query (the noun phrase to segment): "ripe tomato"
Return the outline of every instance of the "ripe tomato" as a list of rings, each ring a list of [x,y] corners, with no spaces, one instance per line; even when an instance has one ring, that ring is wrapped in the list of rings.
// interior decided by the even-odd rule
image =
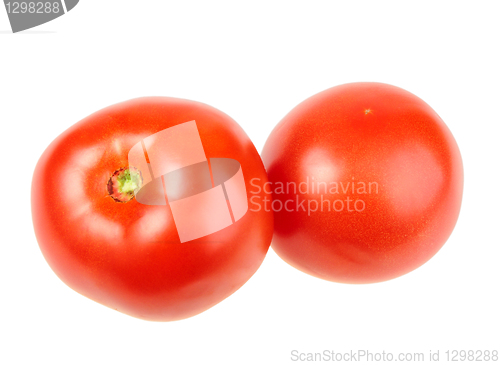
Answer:
[[[263,185],[268,181],[261,159],[252,143],[244,132],[230,117],[211,107],[197,102],[171,98],[140,98],[108,107],[82,120],[57,137],[44,152],[35,169],[32,186],[32,213],[35,233],[44,257],[61,280],[78,292],[100,303],[124,313],[147,320],[168,321],[189,317],[204,311],[230,295],[246,282],[259,267],[269,247],[273,229],[273,218],[270,212],[248,210],[247,189],[251,178]],[[260,197],[264,199],[267,195],[263,190]]]
[[[262,154],[270,183],[266,189],[273,192],[273,208],[275,215],[275,231],[272,247],[284,260],[300,270],[323,279],[347,283],[367,283],[383,281],[403,275],[425,263],[441,248],[451,233],[458,219],[463,189],[463,169],[460,153],[452,134],[438,115],[423,101],[409,92],[393,86],[377,83],[354,83],[335,87],[322,92],[304,101],[291,111],[274,129],[266,143]]]

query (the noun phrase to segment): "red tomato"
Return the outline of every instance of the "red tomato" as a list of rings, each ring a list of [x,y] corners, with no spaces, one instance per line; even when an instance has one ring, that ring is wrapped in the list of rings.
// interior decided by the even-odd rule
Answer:
[[[460,152],[450,131],[438,115],[423,101],[409,92],[393,86],[377,83],[354,83],[335,87],[322,92],[304,101],[291,111],[275,128],[266,142],[262,156],[267,169],[270,183],[266,189],[273,192],[273,208],[275,216],[275,231],[272,247],[286,262],[307,273],[328,280],[346,283],[371,283],[391,279],[409,272],[429,260],[443,245],[450,235],[458,219],[463,189],[463,170]]]
[[[270,245],[273,228],[272,212],[248,210],[247,188],[251,179],[262,185],[268,181],[261,159],[252,143],[244,132],[230,117],[211,107],[197,102],[171,98],[141,98],[108,107],[80,121],[55,139],[42,155],[35,169],[32,186],[32,211],[35,233],[44,257],[61,280],[78,292],[106,306],[142,319],[161,321],[177,320],[195,315],[211,307],[230,295],[246,282],[260,266]],[[260,197],[264,200],[267,194],[263,191]]]

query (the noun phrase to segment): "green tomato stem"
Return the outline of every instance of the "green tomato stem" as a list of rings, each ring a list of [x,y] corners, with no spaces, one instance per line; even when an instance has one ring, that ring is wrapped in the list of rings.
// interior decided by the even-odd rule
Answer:
[[[143,181],[141,172],[136,167],[122,167],[113,173],[108,180],[107,185],[107,190],[109,195],[115,202],[122,203],[128,202],[134,198],[136,192],[141,188]]]

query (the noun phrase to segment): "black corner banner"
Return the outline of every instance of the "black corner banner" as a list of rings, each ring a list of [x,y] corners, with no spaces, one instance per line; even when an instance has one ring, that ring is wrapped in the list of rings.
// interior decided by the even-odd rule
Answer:
[[[12,30],[14,33],[29,29],[48,22],[63,15],[72,9],[78,4],[79,0],[51,0],[47,1],[25,0],[16,1],[10,0],[4,0],[5,9],[6,9]]]

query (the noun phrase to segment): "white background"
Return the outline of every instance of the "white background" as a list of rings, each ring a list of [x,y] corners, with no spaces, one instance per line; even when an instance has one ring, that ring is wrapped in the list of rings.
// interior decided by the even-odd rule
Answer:
[[[499,240],[500,74],[500,2],[490,1],[393,1],[166,1],[84,0],[67,15],[27,32],[11,34],[5,10],[0,7],[0,104],[2,181],[0,267],[0,364],[291,364],[291,350],[303,352],[365,350],[397,353],[441,351],[441,361],[446,350],[500,350]],[[68,288],[53,273],[40,253],[32,227],[30,209],[30,185],[35,163],[47,145],[66,128],[96,110],[138,96],[165,95],[202,101],[231,115],[246,131],[260,152],[272,128],[293,107],[306,98],[329,87],[353,81],[379,81],[405,88],[430,104],[451,128],[463,155],[466,182],[463,205],[457,227],[443,249],[425,265],[406,276],[380,284],[352,286],[315,279],[287,265],[271,250],[257,273],[238,292],[206,312],[186,320],[168,323],[147,322],[123,315],[91,301]]]

